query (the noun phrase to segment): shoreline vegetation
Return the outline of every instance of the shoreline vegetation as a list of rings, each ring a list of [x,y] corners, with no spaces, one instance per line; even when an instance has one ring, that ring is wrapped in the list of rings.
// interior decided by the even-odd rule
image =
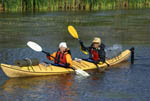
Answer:
[[[0,0],[0,11],[3,12],[23,12],[30,11],[34,12],[43,11],[61,11],[59,10],[66,11],[76,11],[80,10],[87,11],[107,10],[112,9],[122,9],[139,8],[150,8],[150,0]]]

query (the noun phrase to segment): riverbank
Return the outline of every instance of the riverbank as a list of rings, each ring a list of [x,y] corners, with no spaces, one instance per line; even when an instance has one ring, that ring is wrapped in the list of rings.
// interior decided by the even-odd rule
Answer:
[[[61,10],[66,11],[64,10],[71,11],[76,11],[80,10],[89,11],[105,10],[114,9],[122,9],[139,8],[150,8],[150,0],[60,0],[62,1],[58,0],[9,0],[11,1],[5,0],[1,0],[0,3],[0,11],[5,11],[16,12],[20,11],[19,12],[31,11],[35,12],[42,11],[57,11]]]

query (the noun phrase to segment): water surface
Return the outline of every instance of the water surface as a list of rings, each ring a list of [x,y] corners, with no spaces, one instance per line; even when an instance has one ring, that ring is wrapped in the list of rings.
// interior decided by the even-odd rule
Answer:
[[[40,59],[41,61],[45,61],[49,62],[46,58],[44,54],[36,52],[27,47],[26,43],[30,40],[34,41],[38,43],[42,46],[44,50],[48,51],[51,53],[57,50],[60,41],[66,41],[69,47],[72,51],[73,58],[77,57],[81,58],[84,57],[88,57],[80,52],[79,43],[70,36],[67,30],[67,26],[71,24],[77,29],[80,38],[84,41],[86,45],[90,45],[92,40],[96,35],[102,38],[103,43],[105,43],[106,47],[110,47],[116,44],[121,45],[123,50],[128,48],[135,47],[135,64],[131,65],[129,61],[120,64],[115,66],[104,73],[100,73],[96,70],[88,71],[91,76],[87,78],[85,78],[72,74],[57,76],[31,77],[33,78],[19,78],[9,79],[0,69],[0,101],[42,101],[56,100],[65,101],[73,101],[78,100],[89,101],[93,100],[110,101],[148,101],[150,98],[149,94],[150,92],[150,72],[150,57],[150,46],[149,34],[150,30],[149,28],[150,24],[150,17],[149,9],[139,9],[135,10],[111,10],[107,11],[87,12],[44,12],[32,14],[33,13],[0,13],[0,62],[3,63],[13,64],[16,59],[31,58],[35,57]]]

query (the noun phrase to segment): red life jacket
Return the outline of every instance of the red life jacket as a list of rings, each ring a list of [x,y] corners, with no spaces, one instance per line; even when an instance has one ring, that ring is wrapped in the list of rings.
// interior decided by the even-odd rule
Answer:
[[[64,52],[65,53],[61,53],[59,50],[56,54],[55,64],[58,64],[65,65],[65,63],[67,63],[66,59],[66,55],[68,55]]]
[[[92,48],[91,50],[92,58],[95,62],[96,61],[100,60],[98,50],[96,50]]]

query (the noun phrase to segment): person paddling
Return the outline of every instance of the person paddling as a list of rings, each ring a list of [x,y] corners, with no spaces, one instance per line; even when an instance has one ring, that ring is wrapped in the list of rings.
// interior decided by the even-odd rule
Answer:
[[[101,38],[97,37],[96,36],[92,42],[91,46],[89,47],[85,47],[82,41],[80,39],[79,41],[81,48],[81,50],[86,51],[89,53],[89,58],[87,59],[85,59],[96,64],[100,63],[104,63],[105,61],[105,49],[104,51],[105,45],[101,42]]]
[[[64,68],[71,67],[72,67],[72,60],[71,53],[69,49],[68,47],[67,49],[67,45],[66,42],[62,42],[59,44],[59,48],[58,51],[53,53],[52,55],[51,53],[51,56],[47,54],[47,58],[52,61],[54,61],[54,65],[59,66],[66,67]]]

